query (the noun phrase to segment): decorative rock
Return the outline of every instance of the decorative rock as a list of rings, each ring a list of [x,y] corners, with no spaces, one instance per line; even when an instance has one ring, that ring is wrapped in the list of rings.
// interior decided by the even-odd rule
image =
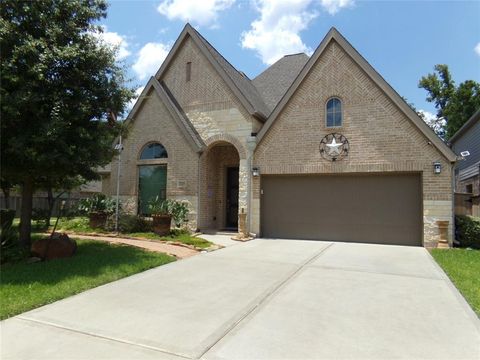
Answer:
[[[32,255],[39,257],[44,260],[48,260],[60,258],[70,257],[74,255],[77,249],[77,245],[75,241],[69,238],[67,234],[61,233],[54,233],[51,237],[42,239],[37,241],[32,244],[31,249]]]

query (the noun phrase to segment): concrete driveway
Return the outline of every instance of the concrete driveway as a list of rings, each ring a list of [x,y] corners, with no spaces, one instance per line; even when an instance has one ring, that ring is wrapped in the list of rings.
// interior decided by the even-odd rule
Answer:
[[[2,322],[2,359],[227,359],[300,359],[345,358],[383,359],[389,358],[424,359],[480,359],[480,321],[424,248],[304,241],[259,239],[163,266],[83,293]]]

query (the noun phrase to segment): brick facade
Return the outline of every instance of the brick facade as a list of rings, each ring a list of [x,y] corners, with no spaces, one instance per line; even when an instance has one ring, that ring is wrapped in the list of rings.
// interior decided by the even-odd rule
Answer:
[[[450,163],[429,142],[425,137],[342,49],[337,43],[331,42],[269,131],[256,148],[253,164],[261,169],[262,174],[303,174],[307,173],[326,174],[330,173],[417,172],[422,173],[424,208],[424,242],[427,246],[435,243],[437,233],[436,220],[452,220],[452,184]],[[341,132],[349,140],[350,148],[349,156],[341,161],[332,162],[322,159],[319,150],[319,141],[330,132]],[[325,124],[325,105],[328,99],[333,96],[340,98],[343,104],[343,126],[339,128],[327,128]],[[260,179],[256,178],[253,185],[253,212],[258,216]],[[443,170],[441,174],[434,175],[432,164],[435,160],[441,162]],[[260,222],[255,219],[253,223],[253,231],[258,233]]]
[[[262,174],[310,174],[415,172],[422,175],[424,223],[424,245],[433,247],[438,237],[437,220],[452,220],[452,189],[451,164],[444,156],[344,50],[337,42],[332,40],[259,143],[252,134],[260,131],[263,124],[244,107],[192,38],[186,35],[158,79],[166,85],[205,145],[201,153],[194,152],[156,92],[151,89],[133,120],[122,157],[121,196],[128,211],[136,212],[138,193],[138,167],[144,164],[167,164],[167,194],[168,198],[187,199],[191,205],[190,225],[201,230],[225,228],[225,186],[226,166],[239,166],[239,208],[247,212],[247,222],[250,232],[260,234],[260,177],[251,177],[251,166],[259,167]],[[340,132],[349,139],[351,149],[348,157],[341,161],[331,162],[322,159],[319,152],[319,140],[330,132]],[[343,101],[343,124],[341,128],[325,128],[325,104],[332,95]],[[138,161],[140,152],[145,145],[154,141],[162,143],[168,151],[168,159]],[[117,163],[113,161],[109,188],[115,190]],[[433,174],[433,161],[439,161],[444,169],[440,175]],[[186,63],[191,63],[191,80],[186,81]]]

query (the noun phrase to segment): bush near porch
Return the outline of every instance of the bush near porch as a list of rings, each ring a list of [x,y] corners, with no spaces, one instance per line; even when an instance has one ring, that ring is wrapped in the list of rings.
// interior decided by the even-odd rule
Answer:
[[[480,318],[480,250],[451,248],[453,249],[434,249],[431,251],[432,255],[437,262],[443,269],[471,306]]]
[[[455,218],[455,227],[456,225],[455,235],[456,239],[459,243],[460,247],[469,247],[473,248],[480,249],[480,218],[471,216],[461,215],[457,215]]]
[[[162,253],[156,253],[125,245],[117,245],[104,242],[76,239],[78,247],[74,257],[29,264],[25,261],[1,265],[2,280],[0,286],[0,319],[4,319],[87,290],[145,270],[175,261],[175,258]]]

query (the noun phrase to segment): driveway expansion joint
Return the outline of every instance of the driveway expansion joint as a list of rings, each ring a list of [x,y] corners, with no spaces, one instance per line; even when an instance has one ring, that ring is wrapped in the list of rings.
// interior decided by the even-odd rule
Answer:
[[[169,355],[172,355],[190,360],[193,358],[187,356],[187,355],[175,353],[170,351],[147,345],[137,343],[122,339],[115,338],[103,335],[97,334],[75,329],[61,325],[45,321],[30,318],[21,316],[17,316],[13,318],[15,319],[35,323],[44,326],[56,328],[62,330],[69,332],[80,334],[91,337],[109,341],[116,342],[128,345],[146,349]]]
[[[257,302],[242,316],[224,331],[222,335],[217,338],[211,345],[207,346],[205,350],[197,357],[200,359],[206,354],[217,344],[224,338],[232,331],[244,320],[257,309],[262,305],[266,303],[270,299],[282,288],[299,273],[302,269],[322,255],[322,253],[335,244],[333,243],[329,243],[324,247],[317,252],[311,257],[302,263],[283,280],[279,284],[275,286],[269,291]]]
[[[448,279],[442,278],[438,278],[411,274],[407,274],[388,272],[382,272],[370,270],[342,267],[338,267],[323,265],[308,265],[309,267],[330,270],[334,270],[352,272],[374,274],[390,276],[409,277],[413,278],[431,280],[444,281]]]

